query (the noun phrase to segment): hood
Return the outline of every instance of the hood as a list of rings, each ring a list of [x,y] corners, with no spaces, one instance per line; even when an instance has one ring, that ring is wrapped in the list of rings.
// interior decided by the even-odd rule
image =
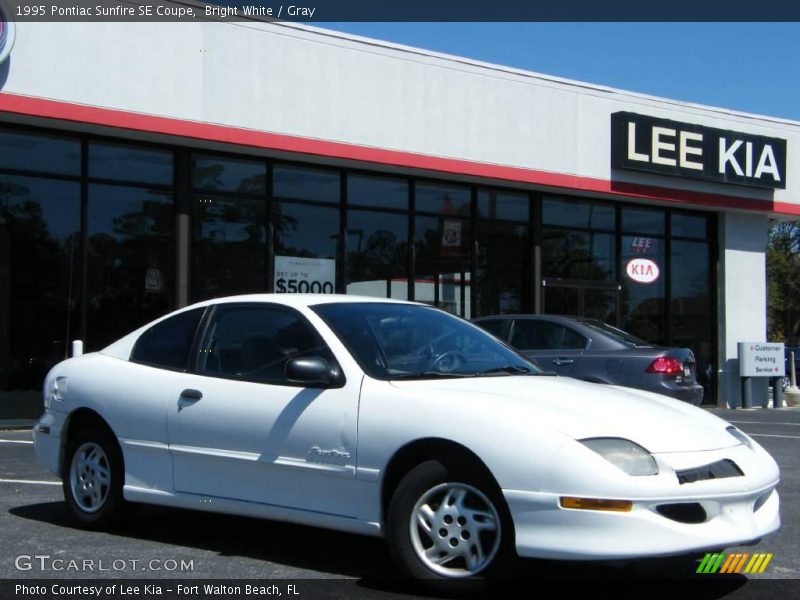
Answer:
[[[706,411],[666,396],[625,387],[590,383],[569,378],[549,376],[504,376],[495,377],[402,381],[390,382],[395,387],[424,395],[431,401],[452,401],[456,395],[462,411],[480,402],[480,416],[513,421],[528,419],[531,423],[557,430],[575,439],[598,437],[616,437],[631,440],[653,453],[703,451],[735,446],[740,443],[726,431],[727,423]]]

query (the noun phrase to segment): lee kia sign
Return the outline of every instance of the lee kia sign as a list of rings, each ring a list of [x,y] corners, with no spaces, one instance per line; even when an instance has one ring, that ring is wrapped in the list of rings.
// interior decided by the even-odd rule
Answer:
[[[654,282],[658,279],[660,272],[658,265],[653,261],[649,259],[639,258],[635,258],[628,261],[626,268],[626,273],[630,279],[638,283],[649,284]]]
[[[611,115],[611,168],[662,174],[694,179],[744,185],[754,187],[786,189],[787,142],[783,139],[749,134],[685,123],[626,112],[618,112]]]

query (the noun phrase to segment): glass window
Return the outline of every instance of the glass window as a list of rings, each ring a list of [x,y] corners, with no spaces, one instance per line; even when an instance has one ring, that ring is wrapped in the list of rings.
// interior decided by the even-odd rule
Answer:
[[[581,288],[572,286],[560,286],[547,284],[544,288],[544,310],[545,314],[576,316],[581,316],[580,303]]]
[[[348,186],[347,191],[349,204],[385,208],[408,209],[408,201],[409,195],[408,184],[406,180],[353,174],[348,174]]]
[[[236,294],[266,291],[266,208],[265,201],[260,199],[221,197],[210,195],[193,197],[192,242],[192,296],[195,301]]]
[[[583,350],[588,342],[587,338],[570,328],[558,323],[533,319],[520,319],[514,321],[514,327],[511,341],[511,345],[521,350]]]
[[[350,210],[348,214],[347,249],[347,293],[370,296],[408,299],[407,260],[408,217],[406,215],[356,210]]]
[[[264,305],[219,305],[215,317],[202,342],[198,360],[197,371],[205,375],[226,377],[261,383],[281,385],[294,385],[287,380],[285,374],[286,362],[292,358],[302,356],[320,356],[335,365],[333,355],[314,329],[296,313],[279,307]]]
[[[169,311],[173,307],[174,289],[173,277],[175,224],[173,200],[171,194],[159,191],[118,186],[93,184],[89,188],[88,219],[88,270],[87,349],[98,349]]]
[[[338,203],[340,199],[340,176],[338,171],[285,165],[275,165],[273,171],[273,195],[278,198],[293,199],[333,203]]]
[[[672,236],[694,238],[703,240],[707,239],[708,233],[707,229],[708,219],[706,216],[687,213],[673,212],[671,216],[671,232]]]
[[[188,367],[189,356],[194,338],[195,332],[204,313],[205,307],[184,312],[160,322],[147,330],[138,339],[131,355],[131,361],[158,367],[179,370],[184,370]]]
[[[470,318],[471,312],[469,304],[471,280],[470,253],[471,238],[469,228],[469,221],[451,217],[415,216],[415,233],[415,300],[435,305],[455,314]]]
[[[564,230],[545,228],[542,251],[542,260],[543,276],[548,277],[587,280],[613,281],[616,277],[616,258],[615,235],[608,233],[602,233],[573,230]]]
[[[266,194],[266,163],[262,161],[254,161],[192,154],[191,177],[193,189],[235,192],[247,194]]]
[[[666,216],[665,211],[661,210],[626,207],[622,209],[621,225],[624,232],[629,232],[644,233],[656,235],[664,235],[665,229]]]
[[[504,331],[507,321],[503,319],[493,319],[489,320],[478,321],[476,324],[493,335],[504,341],[505,339]]]
[[[705,388],[704,398],[707,402],[713,395],[713,387],[714,377],[712,323],[713,312],[711,300],[711,261],[709,244],[705,242],[678,240],[673,240],[671,246],[671,270],[670,274],[671,290],[670,306],[671,310],[671,346],[688,347],[693,351],[697,364],[697,379]]]
[[[630,346],[637,347],[650,347],[649,343],[626,332],[609,325],[605,322],[587,319],[580,322],[585,326],[598,331],[607,336],[612,338],[617,341]]]
[[[470,189],[465,187],[438,184],[418,183],[415,188],[415,209],[419,211],[432,212],[447,215],[459,215],[467,218],[471,215],[470,204]]]
[[[499,377],[539,372],[534,365],[479,328],[436,309],[414,305],[381,303],[331,303],[311,307],[333,330],[367,374],[378,379],[421,379],[434,377],[491,374]]]
[[[607,324],[616,325],[618,321],[619,290],[617,285],[612,288],[600,288],[584,287],[582,291],[584,304],[582,315],[588,318],[597,320]]]
[[[339,210],[334,208],[286,203],[276,203],[273,218],[275,237],[275,255],[336,259],[339,232]]]
[[[475,287],[475,305],[472,311],[472,315],[503,314],[507,313],[522,312],[530,305],[530,282],[531,272],[528,227],[524,225],[496,222],[478,221],[476,228],[478,254]]]
[[[6,407],[15,407],[14,417],[38,417],[41,412],[41,393],[44,377],[53,365],[66,357],[70,342],[78,337],[79,294],[81,287],[80,184],[75,182],[16,176],[0,175],[0,392]]]
[[[30,171],[38,171],[64,175],[79,175],[81,167],[81,146],[79,140],[44,134],[32,134],[6,130],[1,130],[0,135],[0,168]]]
[[[145,148],[131,145],[115,144],[94,142],[89,145],[89,176],[95,178],[111,179],[134,182],[138,182],[161,185],[173,185],[173,155],[171,151]]]
[[[482,218],[508,220],[526,222],[529,220],[529,199],[527,194],[522,193],[504,192],[493,190],[479,190],[477,199],[478,205],[478,216]]]
[[[601,229],[613,231],[615,227],[615,211],[612,205],[602,204],[595,202],[567,199],[544,198],[542,205],[542,222],[546,225],[554,225],[575,228]]]
[[[622,236],[621,266],[622,274],[622,315],[621,328],[650,343],[662,345],[666,343],[665,318],[665,285],[664,244],[660,241],[643,249],[641,239],[650,239],[633,236]],[[647,277],[642,277],[643,269],[648,270]],[[634,269],[639,269],[640,276],[636,273]]]

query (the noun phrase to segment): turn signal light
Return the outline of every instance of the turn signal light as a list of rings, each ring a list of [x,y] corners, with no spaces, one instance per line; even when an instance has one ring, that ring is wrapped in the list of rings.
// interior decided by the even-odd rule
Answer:
[[[633,501],[572,497],[560,497],[560,506],[563,508],[606,511],[627,512],[631,512]]]
[[[673,357],[662,357],[657,358],[646,368],[646,372],[649,373],[669,375],[676,375],[682,373],[683,367],[681,361]]]

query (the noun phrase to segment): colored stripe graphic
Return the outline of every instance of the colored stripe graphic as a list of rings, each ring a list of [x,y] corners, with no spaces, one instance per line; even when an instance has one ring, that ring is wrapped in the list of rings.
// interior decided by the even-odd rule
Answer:
[[[706,553],[698,567],[696,573],[716,573],[718,572],[722,574],[741,573],[745,564],[744,573],[764,573],[767,566],[773,557],[773,553],[736,553],[732,554],[718,553]]]

